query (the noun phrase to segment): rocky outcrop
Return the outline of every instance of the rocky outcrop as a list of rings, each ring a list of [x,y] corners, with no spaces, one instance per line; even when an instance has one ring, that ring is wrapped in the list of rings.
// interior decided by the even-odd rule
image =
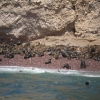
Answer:
[[[76,15],[75,27],[76,33],[74,34],[79,35],[85,34],[83,35],[88,36],[90,35],[93,36],[90,34],[94,34],[94,37],[97,37],[95,36],[100,35],[100,0],[81,0],[78,2],[77,0],[75,8],[77,9],[75,9]]]
[[[91,36],[96,39],[96,37],[100,35],[100,1],[98,0],[1,0],[0,3],[0,36],[4,36],[8,35],[9,37],[12,36],[12,38],[18,38],[23,41],[32,40],[46,36],[51,35],[61,35],[63,34],[72,32],[74,36],[80,36],[83,38],[88,37],[90,38]]]
[[[41,37],[47,35],[58,35],[58,33],[61,34],[66,31],[71,31],[72,29],[74,24],[73,23],[75,19],[75,12],[72,8],[72,5],[70,1],[66,0],[34,0],[30,2],[26,1],[20,2],[21,1],[3,2],[3,0],[0,6],[1,10],[0,11],[0,31],[3,32],[5,33],[3,34],[12,34],[17,37],[24,36],[24,34],[27,38],[31,40],[35,38]],[[71,29],[69,29],[70,27]]]

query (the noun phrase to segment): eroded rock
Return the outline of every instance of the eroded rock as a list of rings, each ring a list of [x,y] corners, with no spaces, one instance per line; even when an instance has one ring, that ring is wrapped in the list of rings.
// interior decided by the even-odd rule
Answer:
[[[13,0],[8,2],[8,1],[5,0],[5,2],[2,0],[2,2],[0,4],[0,32],[4,32],[4,34],[12,34],[17,38],[21,36],[26,37],[24,36],[28,37],[27,39],[31,40],[48,35],[56,35],[64,33],[65,31],[69,31],[72,30],[73,26],[73,23],[75,19],[75,12],[72,8],[72,5],[70,1],[68,0],[30,0],[30,5],[28,1],[24,1],[22,2],[19,0],[15,2]]]
[[[1,0],[0,3],[0,36],[7,37],[14,39],[16,38],[22,42],[24,41],[35,40],[42,37],[55,35],[61,35],[66,34],[66,35],[71,33],[76,36],[79,37],[80,37],[89,42],[93,42],[100,38],[100,1],[98,0]],[[97,43],[96,41],[95,44]]]
[[[96,36],[99,35],[100,35],[100,1],[98,0],[77,0],[75,7],[76,9],[75,11],[76,13],[75,29],[76,31],[75,33],[76,35],[80,35],[84,34],[87,38],[87,39],[91,41],[94,40],[94,41],[96,40]],[[94,36],[92,35],[93,33],[94,35]]]

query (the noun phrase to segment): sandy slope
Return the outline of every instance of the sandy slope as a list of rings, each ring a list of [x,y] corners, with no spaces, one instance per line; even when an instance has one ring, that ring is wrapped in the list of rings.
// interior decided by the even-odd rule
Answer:
[[[72,46],[74,45],[75,46],[80,46],[95,45],[100,45],[100,36],[97,36],[95,39],[95,36],[90,36],[89,38],[89,34],[87,39],[87,36],[80,37],[76,37],[70,34],[65,34],[61,36],[45,36],[44,38],[40,39],[38,39],[32,42],[32,44],[37,43],[35,42],[40,42],[41,44],[50,45],[68,45],[68,44]]]

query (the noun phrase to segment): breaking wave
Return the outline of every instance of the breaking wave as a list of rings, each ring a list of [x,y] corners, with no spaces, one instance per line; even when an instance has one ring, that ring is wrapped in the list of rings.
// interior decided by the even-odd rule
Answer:
[[[72,75],[77,76],[92,77],[100,77],[100,71],[82,71],[72,70],[58,69],[60,70],[56,69],[48,69],[42,68],[28,67],[13,66],[1,66],[0,69],[0,73],[23,73],[34,74],[45,73],[49,73],[53,74],[51,73],[55,74],[59,74]]]

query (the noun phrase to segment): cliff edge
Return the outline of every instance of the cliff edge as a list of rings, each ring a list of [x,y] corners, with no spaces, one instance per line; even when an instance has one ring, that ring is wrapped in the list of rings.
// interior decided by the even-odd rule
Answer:
[[[100,0],[0,0],[0,37],[12,39],[17,39],[23,41],[21,42],[31,41],[38,42],[38,41],[47,45],[58,45],[62,44],[67,45],[67,44],[74,45],[78,45],[82,46],[87,45],[96,45],[100,44]]]

